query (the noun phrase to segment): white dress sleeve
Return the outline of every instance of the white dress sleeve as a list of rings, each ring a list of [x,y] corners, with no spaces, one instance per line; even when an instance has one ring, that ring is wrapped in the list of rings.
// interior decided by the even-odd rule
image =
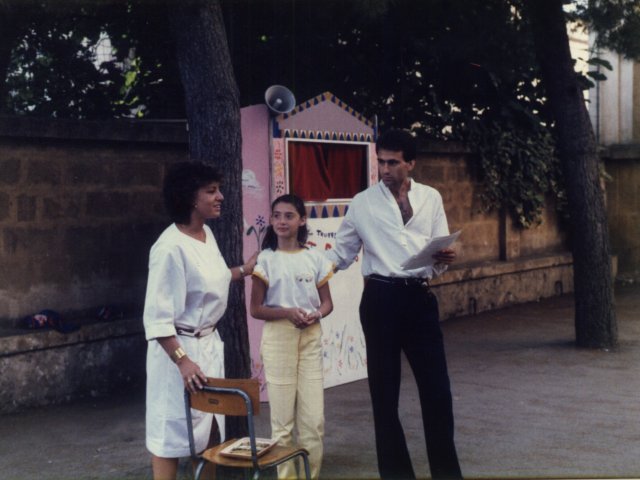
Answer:
[[[146,340],[157,338],[168,337],[176,335],[174,320],[184,313],[186,302],[186,282],[184,265],[179,250],[165,247],[151,249],[149,265],[149,273],[143,319]]]

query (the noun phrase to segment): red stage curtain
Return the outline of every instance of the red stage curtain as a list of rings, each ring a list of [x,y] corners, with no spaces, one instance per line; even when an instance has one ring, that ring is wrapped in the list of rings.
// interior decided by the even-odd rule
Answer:
[[[361,145],[337,144],[331,143],[299,142],[291,141],[288,145],[288,160],[291,192],[299,196],[306,201],[324,201],[328,199],[351,198],[366,187],[366,168],[367,150]]]
[[[323,150],[322,145],[318,143],[306,142],[289,142],[289,173],[291,180],[291,192],[297,195],[306,201],[323,201],[327,199],[331,196],[332,187]]]
[[[366,184],[365,174],[366,150],[360,145],[345,145],[327,144],[328,148],[326,154],[328,171],[332,182],[333,187],[331,195],[332,198],[352,198],[363,189]]]

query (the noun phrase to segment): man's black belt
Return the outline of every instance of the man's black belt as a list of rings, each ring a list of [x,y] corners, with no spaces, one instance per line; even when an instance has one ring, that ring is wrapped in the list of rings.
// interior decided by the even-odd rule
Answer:
[[[428,288],[429,286],[428,279],[416,277],[388,277],[376,274],[372,274],[365,278],[378,282],[387,283],[396,286],[405,286],[409,287],[422,286]]]

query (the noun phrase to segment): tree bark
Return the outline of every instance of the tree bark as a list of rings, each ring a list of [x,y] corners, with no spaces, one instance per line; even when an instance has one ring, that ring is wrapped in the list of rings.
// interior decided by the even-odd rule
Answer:
[[[170,2],[169,7],[172,35],[176,44],[180,74],[184,90],[189,133],[189,151],[191,159],[214,165],[224,174],[222,189],[225,197],[222,217],[211,224],[222,253],[229,266],[242,264],[242,248],[243,244],[241,132],[240,121],[239,96],[230,59],[220,3],[213,0],[194,1]],[[229,306],[220,324],[220,332],[225,345],[225,375],[230,378],[250,378],[251,372],[244,288],[243,282],[233,282],[229,294]],[[227,434],[235,436],[242,429],[241,423],[230,420]]]
[[[593,348],[611,348],[617,345],[617,328],[614,304],[609,236],[603,190],[600,179],[597,145],[581,88],[574,70],[570,51],[562,0],[529,0],[527,4],[533,29],[535,45],[541,71],[542,81],[548,96],[548,104],[554,119],[560,157],[566,185],[571,221],[572,248],[574,269],[575,311],[576,342],[578,346]]]

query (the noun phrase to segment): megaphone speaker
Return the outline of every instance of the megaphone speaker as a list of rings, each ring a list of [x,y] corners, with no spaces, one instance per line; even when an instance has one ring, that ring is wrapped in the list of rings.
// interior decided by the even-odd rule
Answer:
[[[292,92],[284,86],[278,85],[272,85],[265,91],[265,102],[271,112],[277,115],[279,114],[288,113],[295,107],[295,98]]]

